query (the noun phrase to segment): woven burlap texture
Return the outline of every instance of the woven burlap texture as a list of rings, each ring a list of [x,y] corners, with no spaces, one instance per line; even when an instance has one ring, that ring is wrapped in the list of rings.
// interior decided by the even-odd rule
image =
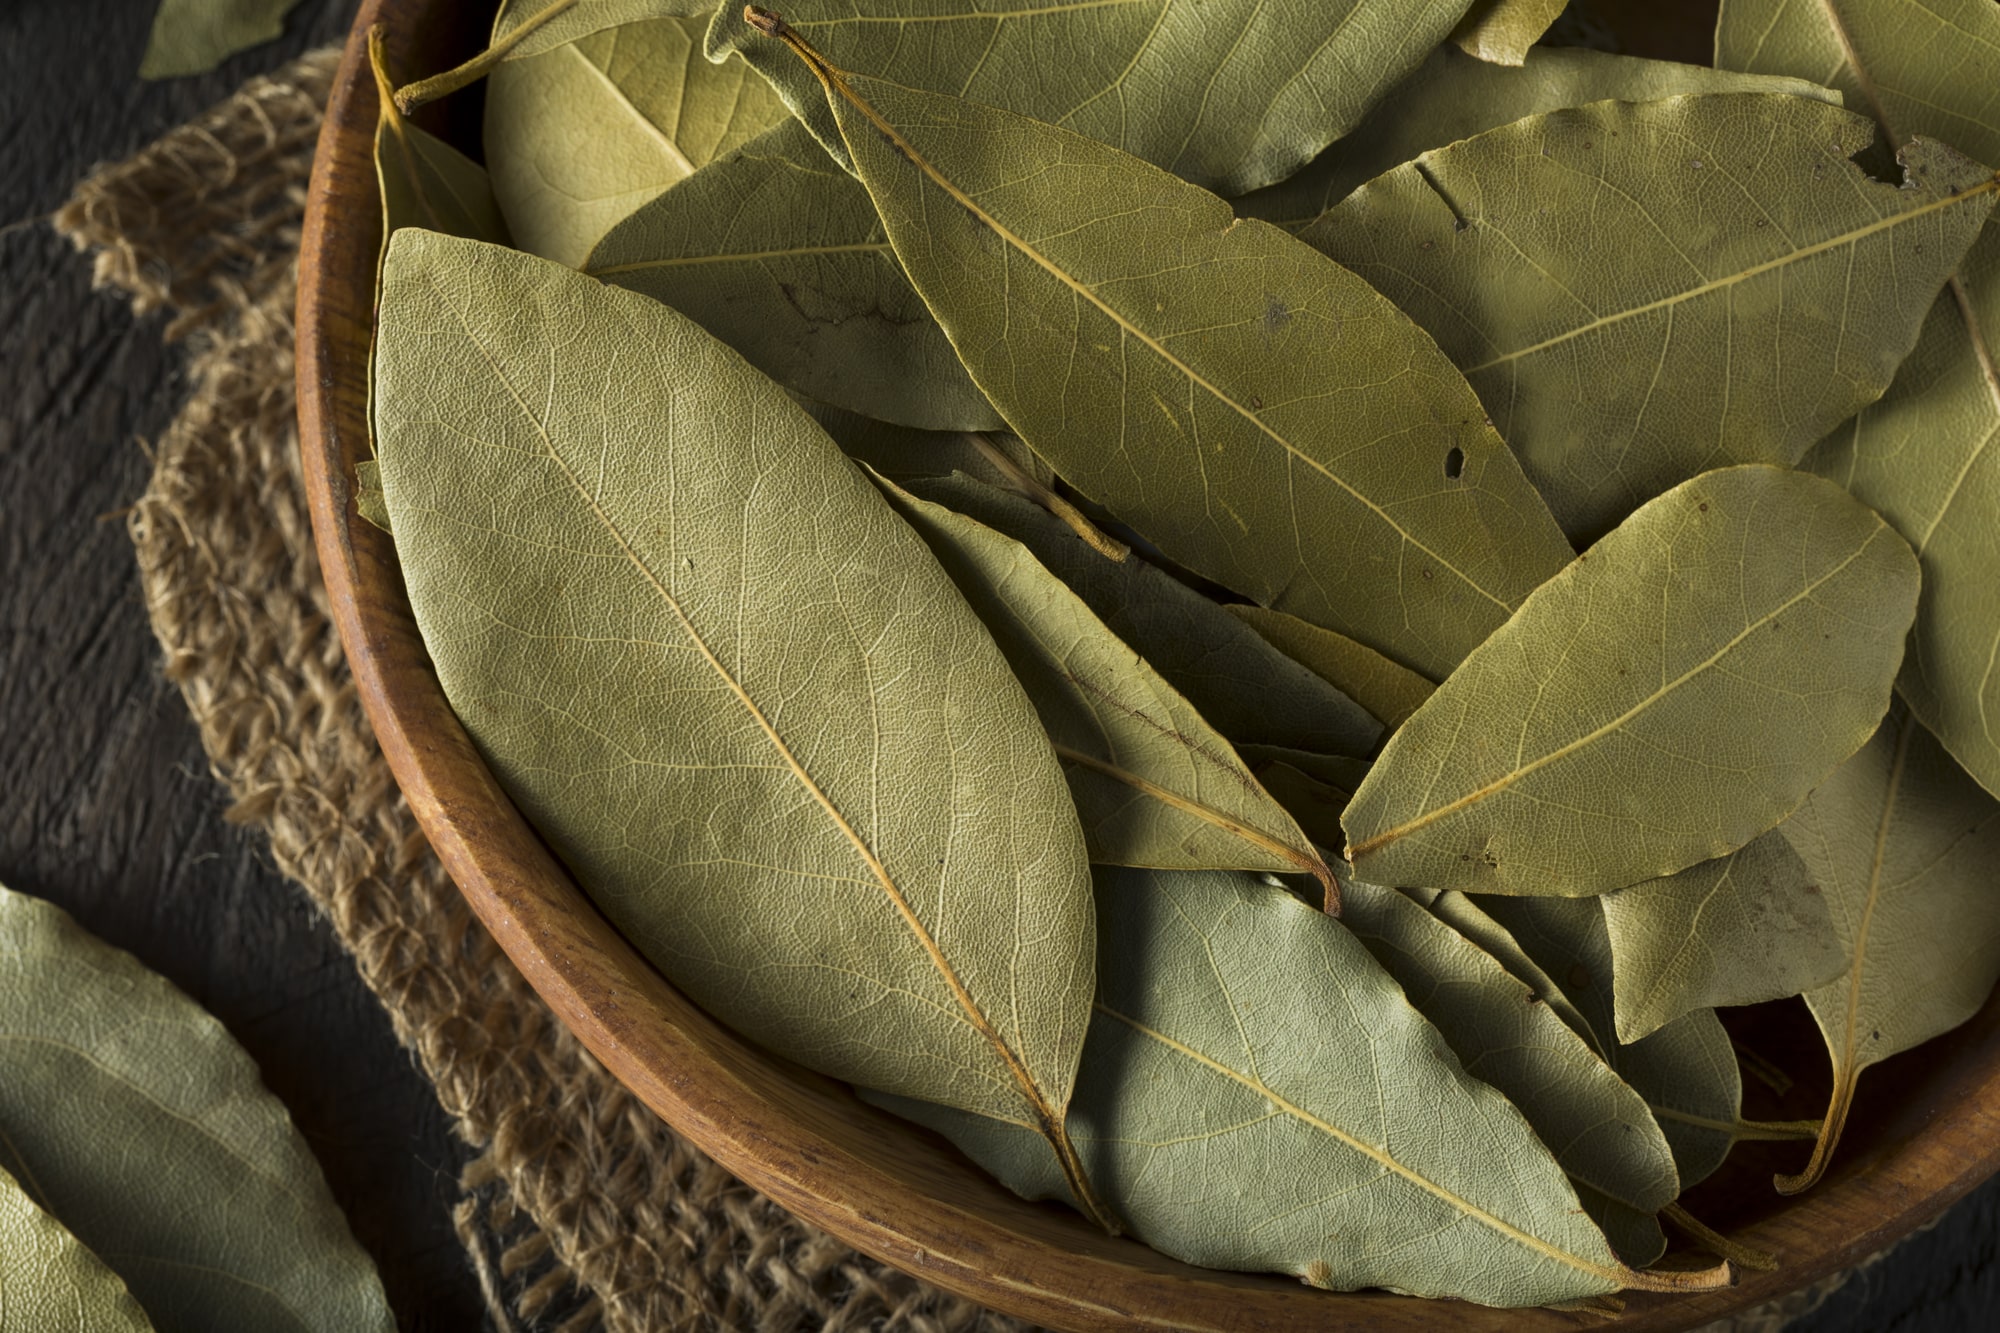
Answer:
[[[691,1148],[616,1082],[554,1018],[475,920],[429,849],[393,782],[351,684],[318,570],[299,473],[292,321],[306,180],[338,52],[326,49],[253,81],[211,112],[81,183],[55,224],[80,249],[94,252],[94,284],[126,294],[138,316],[166,312],[164,336],[187,345],[192,396],[153,450],[154,475],[128,518],[152,625],[238,822],[264,831],[276,864],[323,909],[475,1156],[455,1219],[499,1328],[638,1333],[685,1329],[1012,1333],[1027,1327],[924,1285],[797,1221]],[[1706,1333],[1772,1333],[1822,1302],[1839,1278],[1702,1330]]]

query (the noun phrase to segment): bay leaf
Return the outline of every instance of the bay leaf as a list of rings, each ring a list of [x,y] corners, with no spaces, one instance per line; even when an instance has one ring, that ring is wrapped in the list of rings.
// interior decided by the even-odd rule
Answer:
[[[1228,743],[1196,710],[1019,542],[949,508],[920,498],[882,478],[879,483],[895,511],[917,531],[992,635],[1037,711],[1063,768],[1093,863],[1181,869],[1238,869],[1311,874],[1321,882],[1330,910],[1340,901],[1332,872],[1291,816],[1260,786]]]
[[[1186,568],[1261,603],[1343,632],[1423,673],[1442,676],[1568,558],[1569,548],[1463,380],[1426,336],[1363,282],[1272,226],[1235,220],[1226,203],[1112,147],[1012,113],[833,69],[782,22],[764,19],[818,76],[903,265],[983,391],[1022,438],[1080,493],[1107,507]]]
[[[1427,152],[1533,115],[1604,100],[1645,101],[1690,94],[1759,91],[1818,98],[1839,106],[1841,94],[1805,80],[1734,72],[1579,48],[1532,48],[1519,68],[1483,62],[1448,44],[1438,48],[1355,127],[1292,177],[1234,200],[1239,215],[1262,218],[1295,233],[1368,181]]]
[[[507,61],[529,59],[612,28],[651,20],[702,17],[714,12],[715,0],[503,0],[493,22],[488,48],[459,66],[397,88],[395,96],[404,112],[475,83]]]
[[[1800,1174],[1778,1177],[1779,1192],[1793,1194],[1813,1184],[1825,1170],[1842,1133],[1858,1079],[1869,1066],[1963,1023],[1981,1007],[2000,973],[2000,895],[1996,895],[1994,867],[2000,864],[2000,804],[1961,770],[1931,734],[1898,706],[1867,745],[1829,778],[1782,828],[1824,888],[1841,941],[1852,954],[1851,968],[1831,984],[1806,992],[1806,1002],[1828,1044],[1834,1075],[1831,1103],[1811,1158]]]
[[[1081,830],[1046,734],[996,646],[919,539],[801,409],[733,352],[666,306],[521,253],[408,229],[392,238],[381,304],[375,411],[381,475],[412,607],[445,691],[498,778],[605,913],[679,988],[750,1038],[823,1073],[1041,1125],[1075,1175],[1062,1125],[1092,995],[1089,883]]]
[[[11,1175],[0,1169],[0,1270],[0,1333],[150,1333],[153,1327],[121,1280],[57,1221],[42,1210]]]
[[[800,123],[788,117],[751,142],[718,158],[613,227],[592,249],[583,267],[605,281],[654,297],[693,319],[779,381],[809,396],[867,416],[926,429],[991,429],[1002,419],[972,383],[945,336],[901,270],[865,189],[827,157]]]
[[[1885,711],[1919,582],[1910,547],[1876,515],[1825,480],[1760,464],[1707,473],[1648,503],[1533,596],[1393,735],[1342,818],[1356,875],[1371,880],[1493,893],[1580,895],[1607,892],[1727,854],[1783,820],[1825,775],[1867,740]]]
[[[0,1167],[116,1274],[161,1333],[280,1329],[330,1333],[389,1332],[396,1327],[371,1260],[354,1241],[314,1159],[283,1106],[263,1089],[256,1065],[217,1021],[136,959],[91,937],[55,906],[0,887]],[[0,1266],[1,1291],[18,1273],[13,1262]],[[1,1298],[0,1326],[13,1315]]]
[[[1325,782],[1282,760],[1264,759],[1251,763],[1251,769],[1257,781],[1292,817],[1316,847],[1333,848],[1340,846],[1339,816],[1351,795],[1349,791]]]
[[[1232,604],[1226,609],[1247,623],[1284,654],[1307,667],[1368,710],[1393,732],[1435,691],[1434,683],[1354,640],[1286,614],[1246,604]]]
[[[1742,92],[1638,103],[1606,102],[1540,114],[1428,153],[1362,186],[1299,235],[1377,286],[1429,332],[1463,371],[1572,540],[1591,541],[1644,501],[1700,472],[1739,462],[1795,463],[1827,431],[1879,396],[1916,340],[1926,312],[2000,195],[2000,180],[1950,147],[1926,139],[1902,145],[1903,185],[1873,180],[1851,158],[1874,139],[1868,118],[1810,99]]]
[[[1532,991],[1539,1002],[1548,1006],[1570,1029],[1602,1054],[1604,1047],[1595,1029],[1569,999],[1565,991],[1518,942],[1512,933],[1476,902],[1461,892],[1407,887],[1401,891],[1490,956]]]
[[[1312,752],[1360,755],[1372,752],[1382,733],[1381,725],[1354,701],[1276,649],[1214,602],[1140,556],[1113,562],[1079,539],[1067,525],[1024,499],[964,477],[911,480],[911,491],[976,519],[1022,543],[1241,752],[1245,746],[1284,746]]]
[[[384,240],[399,227],[412,226],[505,244],[509,238],[484,168],[440,139],[407,120],[393,100],[393,81],[386,65],[383,26],[376,23],[368,33],[370,61],[378,92],[379,116],[374,145],[375,169],[382,202]]]
[[[1054,124],[1121,149],[1207,189],[1239,194],[1290,175],[1345,132],[1451,30],[1470,0],[1134,0],[1059,0],[1030,7],[985,0],[787,0],[782,19],[834,67],[911,90],[947,93]],[[854,160],[813,74],[752,33],[731,5],[718,10],[707,43],[712,60],[737,51],[768,77],[828,150],[845,165]]]
[[[298,0],[159,0],[138,73],[141,79],[154,80],[208,73],[229,57],[282,36],[284,18]]]
[[[706,16],[653,19],[598,31],[530,58],[506,61],[492,70],[485,95],[484,140],[494,190],[518,247],[575,268],[582,266],[599,240],[632,212],[725,154],[792,118],[769,84],[738,58],[712,65],[702,53]]]
[[[1924,589],[1898,690],[1914,711],[1987,791],[2000,796],[2000,674],[1992,670],[2000,646],[2000,454],[2000,223],[1990,221],[1931,311],[1917,342],[1885,396],[1822,441],[1803,465],[1840,482],[1886,517],[1915,547],[1923,567]],[[1759,0],[1727,0],[1717,30],[1717,62],[1761,71],[1806,72],[1844,89],[1857,109],[1867,108],[1897,146],[1917,135],[1938,136],[1986,162],[2000,163],[2000,107],[1990,93],[2000,82],[2000,9],[1988,0],[1884,0],[1868,5],[1832,0],[1808,5]]]
[[[1578,1034],[1498,961],[1404,894],[1341,876],[1342,922],[1398,984],[1412,1005],[1442,1033],[1468,1074],[1500,1090],[1521,1112],[1567,1176],[1629,1212],[1649,1219],[1678,1197],[1680,1185],[1669,1146],[1647,1105]],[[1658,1227],[1619,1218],[1644,1238],[1631,1246],[1651,1261]]]
[[[1614,1006],[1618,1039],[1629,1044],[1690,1009],[1754,1004],[1794,996],[1839,977],[1847,970],[1848,956],[1836,932],[1823,889],[1779,829],[1773,829],[1730,855],[1605,895],[1602,900],[1614,962]]]
[[[1281,746],[1247,743],[1237,747],[1255,771],[1266,765],[1283,764],[1309,776],[1315,781],[1350,795],[1360,787],[1371,767],[1368,761],[1339,754],[1327,754]]]
[[[1473,5],[1450,35],[1450,42],[1468,54],[1487,62],[1516,67],[1523,65],[1530,49],[1550,27],[1566,6],[1568,0],[1474,0]]]
[[[1511,1307],[1555,1303],[1631,1287],[1677,1290],[1726,1282],[1726,1273],[1635,1273],[1624,1267],[1580,1209],[1565,1176],[1518,1111],[1497,1091],[1467,1074],[1447,1042],[1344,926],[1275,887],[1232,873],[1097,869],[1101,985],[1070,1121],[1088,1170],[1136,1234],[1161,1252],[1207,1267],[1290,1273],[1313,1285],[1342,1290],[1369,1286]],[[896,1100],[887,1105],[938,1130],[1027,1197],[1061,1197],[1044,1153],[1015,1124]]]

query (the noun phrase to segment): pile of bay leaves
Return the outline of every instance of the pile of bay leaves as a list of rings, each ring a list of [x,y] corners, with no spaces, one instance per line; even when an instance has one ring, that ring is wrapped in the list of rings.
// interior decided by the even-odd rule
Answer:
[[[1507,1306],[1724,1283],[1730,1268],[1661,1260],[1663,1215],[1723,1259],[1761,1263],[1675,1203],[1746,1136],[1816,1140],[1791,1193],[1826,1169],[1863,1068],[1966,1019],[2000,972],[2000,224],[2000,7],[1991,0],[1726,0],[1713,70],[1535,43],[1561,5],[1542,0],[794,0],[783,15],[706,0],[509,0],[472,63],[398,88],[376,44],[386,224],[363,512],[392,531],[413,608],[447,694],[499,779],[602,909],[675,984],[747,1036],[941,1132],[1022,1195],[1057,1199],[1188,1262]],[[1823,1126],[1746,1121],[1736,1053],[1714,1010],[1801,995],[1826,1036],[1835,1090]],[[486,78],[483,169],[405,119],[415,105]]]

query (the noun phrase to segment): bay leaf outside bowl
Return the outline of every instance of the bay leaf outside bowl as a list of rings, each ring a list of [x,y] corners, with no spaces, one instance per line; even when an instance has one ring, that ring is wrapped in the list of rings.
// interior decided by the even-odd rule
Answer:
[[[549,1005],[607,1067],[674,1128],[738,1176],[814,1225],[899,1268],[994,1308],[1059,1329],[1314,1330],[1572,1330],[1580,1316],[1414,1300],[1381,1293],[1330,1295],[1280,1277],[1209,1272],[1174,1262],[1131,1240],[1107,1238],[1068,1210],[1017,1200],[938,1139],[860,1103],[844,1086],[801,1070],[742,1041],[669,986],[601,916],[501,791],[447,703],[418,636],[388,537],[355,514],[354,465],[367,456],[366,376],[380,220],[371,148],[378,110],[364,42],[369,24],[387,23],[393,68],[416,75],[447,67],[480,43],[491,6],[462,0],[365,0],[339,68],[310,186],[299,275],[297,372],[303,464],[317,545],[334,613],[361,698],[397,780],[428,837],[478,916]],[[1620,1333],[1690,1329],[1852,1266],[1933,1217],[2000,1166],[2000,1009],[1991,1003],[1967,1026],[1870,1074],[1830,1175],[1804,1197],[1780,1200],[1762,1172],[1736,1173],[1721,1193],[1704,1186],[1703,1219],[1783,1258],[1777,1273],[1746,1273],[1735,1289],[1692,1297],[1632,1296]]]

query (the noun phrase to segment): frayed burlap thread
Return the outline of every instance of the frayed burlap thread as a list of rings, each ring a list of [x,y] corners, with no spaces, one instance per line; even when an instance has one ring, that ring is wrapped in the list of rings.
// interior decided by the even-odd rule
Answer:
[[[323,909],[476,1157],[465,1171],[455,1220],[497,1328],[634,1333],[688,1329],[839,1333],[864,1329],[933,1333],[1013,1333],[1023,1327],[884,1267],[790,1217],[686,1144],[603,1070],[549,1012],[471,915],[424,840],[394,784],[354,693],[316,562],[298,466],[292,320],[305,185],[337,53],[322,50],[249,85],[204,116],[82,182],[55,223],[80,249],[94,252],[94,283],[123,293],[139,315],[165,312],[164,336],[188,347],[192,397],[153,449],[154,475],[128,519],[152,626],[237,821],[265,832],[275,863]]]
[[[276,864],[324,911],[466,1142],[475,1149],[453,1219],[496,1327],[507,1333],[690,1330],[792,1333],[1027,1333],[1027,1326],[931,1288],[793,1219],[680,1139],[598,1065],[541,1002],[473,917],[428,846],[390,776],[351,683],[318,570],[299,472],[292,320],[306,181],[338,53],[325,49],[251,83],[206,115],[80,183],[55,226],[94,259],[94,285],[124,293],[138,316],[165,312],[164,338],[187,345],[192,396],[153,450],[154,475],[128,519],[152,626],[237,822],[263,831]],[[1704,1329],[1701,1333],[1774,1333],[1823,1302],[1845,1274]]]

